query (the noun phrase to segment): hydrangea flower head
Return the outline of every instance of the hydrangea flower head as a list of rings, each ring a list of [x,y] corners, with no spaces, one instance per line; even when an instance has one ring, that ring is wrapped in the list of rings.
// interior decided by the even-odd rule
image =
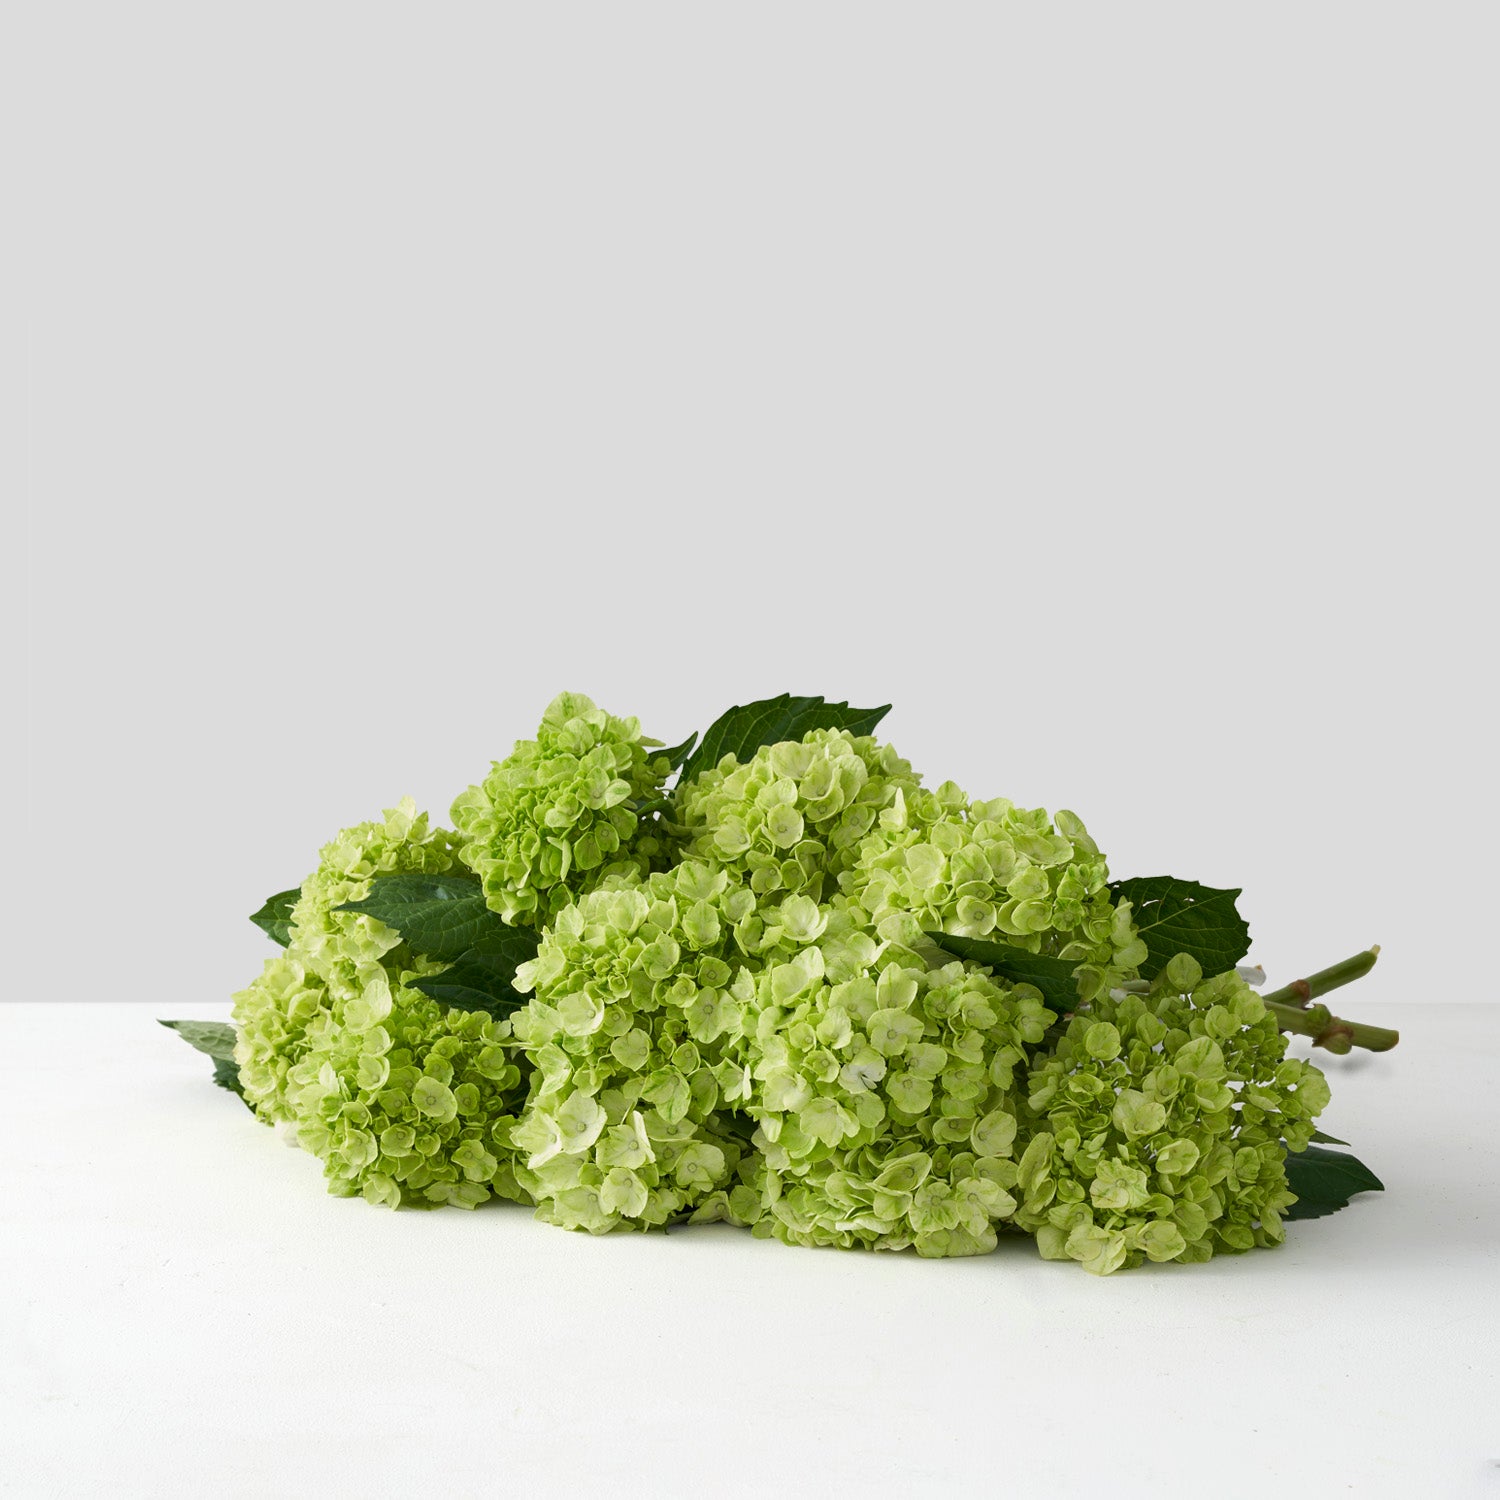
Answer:
[[[388,1205],[475,1207],[492,1195],[527,1201],[514,1176],[510,1132],[526,1091],[507,1022],[479,1012],[452,1009],[402,984],[383,968],[366,977],[358,993],[340,998],[323,1024],[313,1030],[302,1059],[288,1071],[286,1097],[298,1143],[323,1161],[332,1192]]]
[[[454,802],[451,815],[462,839],[461,858],[480,877],[487,902],[507,923],[541,927],[578,896],[609,875],[631,867],[645,874],[659,848],[653,828],[642,828],[637,806],[659,794],[668,766],[643,743],[638,720],[614,718],[582,694],[563,693],[547,709],[535,739],[518,742],[509,758],[496,763],[482,783],[466,790]]]
[[[901,790],[879,816],[839,883],[846,900],[880,936],[909,949],[920,947],[922,931],[940,931],[966,937],[987,938],[1081,963],[1080,994],[1086,1000],[1131,974],[1146,955],[1124,908],[1117,909],[1110,899],[1106,861],[1077,815],[1062,810],[1052,821],[1042,809],[1021,809],[1006,799],[974,801],[951,781],[935,789]]]
[[[903,788],[916,788],[919,779],[890,746],[840,730],[817,729],[798,740],[763,746],[743,765],[730,755],[676,791],[678,827],[694,857],[715,861],[746,881],[758,898],[784,892],[802,892],[817,900],[832,892],[834,879],[853,857],[857,845]]]
[[[515,1036],[526,1046],[534,1073],[530,1096],[512,1138],[521,1154],[516,1177],[538,1203],[538,1216],[562,1226],[600,1232],[623,1226],[661,1225],[730,1181],[745,1145],[727,1113],[746,1093],[749,1079],[733,1057],[751,981],[732,956],[732,927],[754,900],[721,870],[688,860],[665,873],[618,875],[561,912],[545,932],[536,959],[517,971],[517,988],[534,990],[533,1000],[514,1017]]]
[[[1100,1275],[1145,1259],[1202,1261],[1217,1253],[1280,1243],[1282,1214],[1292,1201],[1284,1169],[1286,1149],[1304,1149],[1330,1094],[1324,1077],[1312,1063],[1285,1057],[1286,1040],[1260,1000],[1233,970],[1204,981],[1194,960],[1179,954],[1147,996],[1101,997],[1075,1016],[1030,1073],[1025,1126],[1029,1139],[1019,1166],[1017,1224],[1035,1232],[1043,1256],[1076,1260]]]
[[[287,1072],[305,1054],[309,1029],[328,1017],[338,999],[354,997],[389,964],[399,970],[416,962],[397,934],[371,916],[335,910],[339,905],[365,898],[375,876],[392,873],[443,873],[457,865],[454,836],[446,830],[432,830],[409,796],[377,820],[343,830],[321,849],[318,866],[304,882],[293,910],[291,941],[285,953],[268,961],[258,979],[234,997],[234,1017],[239,1033],[237,1056],[241,1083],[252,1106],[268,1120],[288,1119],[285,1097]]]
[[[366,896],[375,877],[392,873],[444,873],[457,866],[454,835],[430,828],[409,797],[379,820],[343,830],[325,846],[294,907],[290,944],[235,1001],[236,1058],[246,1099],[262,1118],[290,1127],[298,1143],[323,1160],[332,1191],[390,1204],[473,1206],[492,1194],[522,1197],[510,1171],[509,1125],[525,1093],[506,1022],[447,1007],[406,986],[403,981],[444,967],[411,952],[397,933],[371,916],[336,909]]]
[[[932,971],[888,959],[844,977],[809,950],[766,969],[756,983],[755,1023],[748,1042],[753,1089],[746,1110],[757,1121],[755,1174],[727,1197],[726,1214],[789,1243],[898,1249],[910,1245],[929,1256],[974,1254],[994,1247],[996,1223],[1013,1213],[1019,1109],[1016,1085],[1053,1015],[1029,986],[1007,986],[956,960]]]
[[[237,1028],[236,1059],[241,1089],[254,1112],[272,1124],[291,1120],[286,1098],[288,1072],[306,1053],[308,1028],[330,1011],[326,984],[308,966],[299,952],[293,948],[266,961],[259,976],[233,997],[233,1018]]]

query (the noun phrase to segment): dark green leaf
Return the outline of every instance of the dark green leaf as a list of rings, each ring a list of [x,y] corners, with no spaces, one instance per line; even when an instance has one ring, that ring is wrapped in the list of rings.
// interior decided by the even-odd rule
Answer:
[[[650,759],[667,758],[670,767],[674,770],[682,766],[692,751],[698,739],[696,730],[685,741],[674,747],[653,750],[649,751]]]
[[[292,888],[269,897],[260,909],[249,918],[275,941],[285,948],[291,942],[292,910],[300,895],[300,888]]]
[[[235,1027],[227,1023],[192,1020],[171,1021],[163,1020],[158,1023],[175,1031],[192,1046],[212,1059],[214,1066],[214,1082],[245,1099],[234,1057],[236,1037]]]
[[[990,940],[959,937],[940,932],[927,932],[925,936],[940,947],[958,957],[986,966],[995,974],[1016,983],[1027,983],[1037,988],[1051,1008],[1060,1012],[1070,1011],[1079,1003],[1074,974],[1076,964],[1070,961],[1033,953],[1011,945]]]
[[[513,989],[516,966],[535,957],[539,936],[530,930],[510,926],[486,906],[478,881],[462,875],[396,875],[376,876],[366,898],[337,909],[366,913],[397,931],[414,953],[449,964],[444,971],[410,981],[410,987],[453,1007],[504,1016],[527,1002],[527,998]]]
[[[492,936],[479,946],[465,952],[443,972],[410,981],[411,987],[445,1004],[462,1009],[484,1011],[498,1018],[507,1015],[527,1003],[529,997],[513,988],[517,965],[536,957],[538,935],[526,929],[506,928],[503,933]]]
[[[1285,1164],[1289,1185],[1299,1200],[1283,1216],[1288,1220],[1310,1219],[1333,1213],[1346,1206],[1354,1195],[1361,1192],[1383,1190],[1383,1183],[1362,1163],[1349,1153],[1330,1151],[1313,1144],[1300,1153],[1288,1153]]]
[[[344,904],[334,909],[364,913],[395,929],[414,952],[446,963],[455,960],[486,938],[509,929],[487,906],[477,879],[459,874],[394,874],[375,877],[368,895],[360,901]]]
[[[1221,890],[1169,877],[1147,877],[1114,882],[1109,888],[1116,902],[1129,899],[1136,927],[1149,952],[1139,972],[1148,979],[1155,977],[1173,956],[1182,952],[1195,958],[1207,976],[1222,973],[1234,967],[1250,948],[1249,928],[1234,906],[1240,889]]]
[[[1348,1146],[1349,1143],[1327,1134],[1320,1130],[1314,1130],[1311,1140],[1316,1144],[1327,1144]]]
[[[762,746],[800,738],[813,729],[844,729],[857,736],[871,734],[891,705],[870,709],[853,709],[846,703],[828,703],[820,696],[796,697],[784,693],[778,697],[730,708],[704,734],[701,741],[683,765],[680,781],[684,783],[703,770],[717,765],[726,754],[732,754],[743,764]]]

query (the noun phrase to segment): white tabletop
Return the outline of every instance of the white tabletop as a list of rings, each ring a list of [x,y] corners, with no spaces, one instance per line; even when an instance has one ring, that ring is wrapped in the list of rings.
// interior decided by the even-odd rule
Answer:
[[[316,1161],[285,1146],[209,1078],[209,1066],[138,1004],[0,1004],[0,1493],[22,1497],[912,1495],[1500,1496],[1500,1178],[1496,1157],[1500,1006],[1361,1007],[1361,1016],[1405,1030],[1395,1054],[1324,1059],[1336,1094],[1323,1125],[1350,1140],[1388,1186],[1332,1218],[1292,1225],[1282,1250],[1092,1278],[1072,1265],[1045,1263],[1019,1238],[974,1261],[792,1249],[723,1226],[596,1239],[538,1224],[517,1206],[399,1213],[325,1196]]]

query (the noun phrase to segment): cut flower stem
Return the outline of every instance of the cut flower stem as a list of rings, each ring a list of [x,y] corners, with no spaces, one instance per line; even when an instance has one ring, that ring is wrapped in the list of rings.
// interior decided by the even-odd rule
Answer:
[[[1398,1045],[1399,1033],[1395,1030],[1349,1021],[1333,1015],[1327,1005],[1311,1003],[1318,997],[1364,976],[1373,968],[1380,952],[1378,945],[1302,979],[1298,979],[1262,997],[1281,1030],[1310,1037],[1314,1045],[1339,1054],[1348,1053],[1354,1046],[1373,1051],[1386,1051]]]

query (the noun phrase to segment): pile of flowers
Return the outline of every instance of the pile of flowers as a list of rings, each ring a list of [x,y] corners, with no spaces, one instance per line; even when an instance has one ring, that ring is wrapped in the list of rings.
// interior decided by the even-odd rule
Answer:
[[[1395,1035],[1341,1021],[1311,1001],[1370,966],[1372,952],[1262,999],[1240,962],[1249,940],[1230,893],[1163,879],[1115,882],[1081,820],[925,782],[869,730],[883,713],[789,696],[731,710],[702,738],[670,750],[578,693],[551,703],[537,732],[452,803],[451,828],[433,828],[410,800],[331,839],[301,886],[272,898],[255,918],[283,947],[234,1001],[234,1031],[177,1022],[257,1114],[322,1161],[331,1191],[394,1207],[476,1206],[493,1197],[529,1205],[544,1222],[593,1233],[720,1220],[788,1244],[915,1251],[929,1257],[985,1253],[1006,1233],[1031,1235],[1040,1253],[1103,1274],[1147,1260],[1191,1262],[1280,1242],[1301,1195],[1327,1212],[1315,1120],[1330,1098],[1320,1069],[1286,1053],[1289,1030],[1334,1048],[1391,1045]]]

